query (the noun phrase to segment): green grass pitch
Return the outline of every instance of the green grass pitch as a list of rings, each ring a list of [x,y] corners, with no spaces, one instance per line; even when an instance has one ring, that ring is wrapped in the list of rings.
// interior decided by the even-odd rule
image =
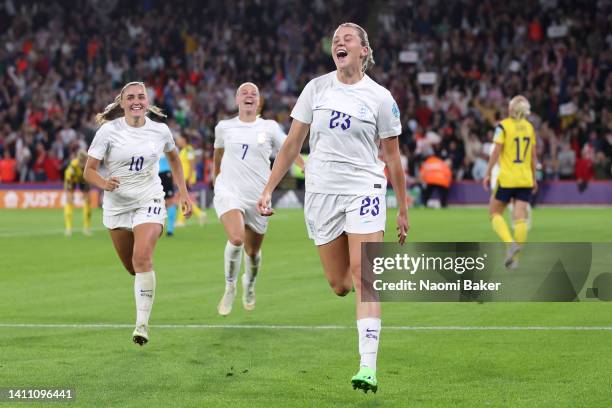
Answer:
[[[208,224],[200,228],[194,220],[171,239],[160,239],[156,252],[157,293],[151,320],[151,343],[141,348],[130,342],[134,317],[133,280],[120,266],[107,233],[101,227],[101,211],[94,211],[94,236],[63,237],[62,210],[0,211],[0,388],[74,387],[77,401],[69,406],[112,407],[420,407],[442,406],[463,407],[609,407],[612,378],[612,330],[485,330],[494,326],[532,326],[559,327],[612,326],[612,305],[604,302],[560,303],[384,303],[379,363],[379,391],[375,396],[352,390],[349,379],[358,369],[357,335],[354,320],[354,294],[338,299],[330,290],[323,275],[314,245],[307,238],[301,210],[278,210],[271,223],[263,248],[263,268],[257,284],[257,309],[246,313],[238,297],[231,315],[223,318],[216,314],[216,305],[222,293],[224,232],[211,211]],[[545,242],[572,241],[611,242],[612,209],[536,209],[529,240]],[[452,209],[446,210],[411,210],[410,241],[496,241],[484,209]],[[394,239],[394,213],[390,210],[386,240]],[[64,327],[16,327],[21,324],[64,324]],[[447,326],[482,327],[477,330],[439,329]],[[428,327],[415,330],[398,330],[401,326]],[[80,211],[75,210],[75,223],[80,226]],[[105,323],[106,327],[87,327],[82,325]],[[0,402],[0,408],[13,405]]]

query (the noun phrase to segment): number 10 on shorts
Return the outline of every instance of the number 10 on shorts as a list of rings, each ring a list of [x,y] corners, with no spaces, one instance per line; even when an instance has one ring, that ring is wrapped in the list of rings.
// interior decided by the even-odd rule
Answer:
[[[360,212],[360,216],[364,216],[369,214],[372,216],[377,216],[380,212],[379,203],[380,205],[380,197],[373,197],[372,199],[369,197],[364,197],[361,203]]]
[[[161,212],[161,207],[153,207],[149,206],[148,209],[148,214],[152,214],[159,215]]]

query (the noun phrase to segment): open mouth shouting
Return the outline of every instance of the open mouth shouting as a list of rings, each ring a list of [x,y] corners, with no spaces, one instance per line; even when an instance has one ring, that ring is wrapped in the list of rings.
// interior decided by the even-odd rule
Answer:
[[[344,48],[340,48],[336,50],[336,55],[338,62],[344,62],[348,56],[348,51]]]

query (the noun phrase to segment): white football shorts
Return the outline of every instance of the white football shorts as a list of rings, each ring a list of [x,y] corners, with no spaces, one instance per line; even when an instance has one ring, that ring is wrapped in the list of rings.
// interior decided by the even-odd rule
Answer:
[[[256,201],[245,200],[233,195],[224,193],[226,194],[215,194],[213,201],[213,204],[218,217],[221,218],[222,215],[231,210],[236,209],[243,213],[244,221],[247,226],[255,232],[262,235],[266,233],[268,224],[269,218],[259,214],[256,207],[257,203]]]
[[[306,192],[304,211],[309,238],[314,240],[316,245],[322,245],[332,241],[343,233],[367,234],[385,230],[386,218],[386,199],[384,194],[376,195],[342,195]]]
[[[113,215],[103,214],[103,223],[106,228],[111,229],[122,229],[131,230],[138,225],[146,223],[157,223],[163,226],[167,215],[165,205],[165,199],[152,199],[141,207],[126,212]]]

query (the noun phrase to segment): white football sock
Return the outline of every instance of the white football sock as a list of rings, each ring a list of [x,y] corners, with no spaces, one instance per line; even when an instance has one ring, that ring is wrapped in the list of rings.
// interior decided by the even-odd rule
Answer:
[[[236,282],[237,275],[239,274],[241,266],[242,254],[243,245],[237,246],[228,241],[225,248],[224,257],[224,266],[225,272],[226,286]]]
[[[245,279],[249,284],[253,284],[255,281],[260,267],[261,261],[261,250],[255,256],[251,257],[245,253]]]
[[[155,273],[154,271],[148,271],[150,272],[136,273],[134,282],[134,286],[137,314],[136,325],[148,325],[149,318],[150,316],[155,294],[155,288],[156,284]]]
[[[376,364],[378,347],[381,328],[381,318],[376,318],[368,317],[357,320],[358,333],[359,337],[359,352],[361,357],[360,362],[360,367],[368,367],[375,371],[376,371]]]

